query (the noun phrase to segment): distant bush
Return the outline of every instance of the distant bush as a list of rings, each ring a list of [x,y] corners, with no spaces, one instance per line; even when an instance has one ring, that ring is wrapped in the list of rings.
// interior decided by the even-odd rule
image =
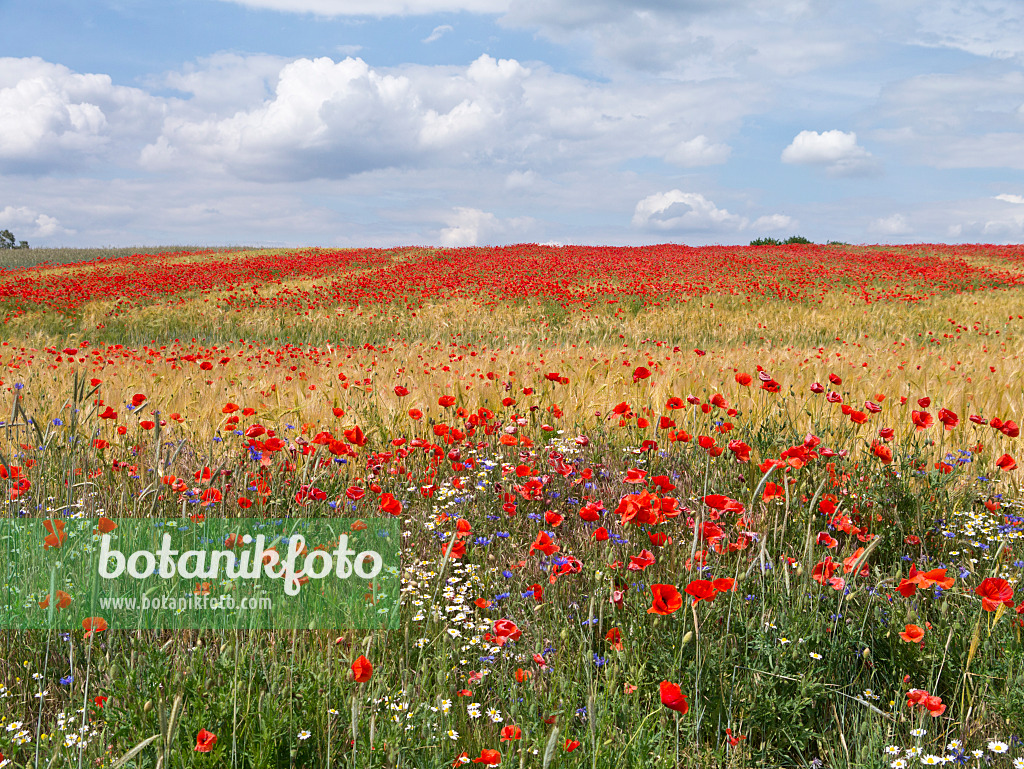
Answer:
[[[812,244],[813,242],[806,238],[801,236],[792,236],[784,241],[784,244]]]
[[[768,237],[760,238],[751,241],[749,246],[759,246],[778,245],[782,245],[782,241],[777,239]]]
[[[831,240],[826,243],[827,246],[849,246],[850,244],[846,242]]]

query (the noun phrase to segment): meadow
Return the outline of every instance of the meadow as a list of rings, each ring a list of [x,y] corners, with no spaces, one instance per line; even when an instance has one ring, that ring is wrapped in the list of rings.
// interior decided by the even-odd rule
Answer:
[[[1024,619],[1020,428],[1024,406],[1024,246],[852,246],[808,244],[746,247],[548,247],[160,251],[129,254],[80,254],[0,268],[0,490],[8,518],[179,518],[184,526],[219,517],[397,518],[401,530],[400,621],[396,630],[129,631],[106,628],[100,617],[71,632],[0,629],[0,767],[451,767],[470,763],[526,767],[910,767],[935,764],[1024,768]],[[32,608],[59,596],[23,595],[8,569],[4,598]]]

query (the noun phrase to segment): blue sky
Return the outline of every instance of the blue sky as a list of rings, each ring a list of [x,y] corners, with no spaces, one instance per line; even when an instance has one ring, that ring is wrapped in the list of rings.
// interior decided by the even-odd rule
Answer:
[[[1022,242],[1024,226],[1024,21],[1011,0],[207,0],[0,0],[4,45],[0,62],[0,226],[35,245],[224,244],[358,246],[539,243],[745,243],[756,237],[800,235],[851,242]]]

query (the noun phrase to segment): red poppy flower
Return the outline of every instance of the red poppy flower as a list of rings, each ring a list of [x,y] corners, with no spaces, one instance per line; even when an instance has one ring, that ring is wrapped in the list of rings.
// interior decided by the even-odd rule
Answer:
[[[700,600],[712,601],[718,592],[712,582],[708,580],[699,579],[691,581],[685,589],[686,594],[694,597],[693,605],[696,605]]]
[[[660,682],[660,696],[662,704],[671,709],[684,715],[688,712],[689,706],[685,695],[683,695],[680,688],[677,684],[666,681]]]
[[[201,729],[197,735],[195,749],[196,752],[210,753],[217,740],[217,736],[205,729]]]
[[[473,763],[482,763],[488,765],[496,765],[501,763],[501,755],[499,751],[492,749],[482,749],[480,757],[473,759]]]
[[[521,739],[522,733],[520,728],[514,725],[507,725],[502,728],[500,735],[501,735],[501,742]]]
[[[975,593],[982,598],[982,603],[984,611],[995,611],[1001,603],[1013,609],[1013,589],[1005,579],[989,577],[983,580],[976,589]]]
[[[1011,471],[1017,468],[1017,464],[1012,456],[1008,454],[1003,454],[996,462],[997,467],[1004,471]]]
[[[912,413],[912,422],[918,431],[923,430],[931,426],[934,421],[932,416],[928,412],[913,410]]]
[[[913,624],[907,624],[905,627],[905,631],[899,633],[900,638],[909,643],[918,643],[924,638],[924,630],[918,626]]]
[[[405,387],[397,384],[394,388],[395,395],[399,397],[403,397],[409,394],[409,390]]]
[[[538,550],[549,557],[560,550],[559,546],[553,543],[549,535],[545,532],[541,531],[534,542],[531,546],[530,552]]]
[[[833,549],[838,545],[838,541],[832,537],[826,532],[822,531],[817,536],[817,543],[824,546],[829,549]]]
[[[645,549],[638,555],[634,556],[630,556],[630,563],[627,568],[631,571],[641,571],[654,564],[655,560],[653,553]]]
[[[648,609],[648,613],[653,613],[661,615],[670,615],[682,607],[682,599],[681,595],[675,586],[667,584],[653,584],[650,586],[653,596],[653,601],[652,606]]]
[[[381,511],[389,514],[395,516],[401,515],[403,508],[401,502],[389,493],[385,492],[381,496],[379,500],[379,506]]]
[[[647,379],[651,376],[651,372],[645,367],[640,366],[636,368],[633,373],[633,382],[635,383],[641,380]]]
[[[827,557],[824,561],[817,563],[812,570],[812,579],[823,585],[831,579],[837,566],[837,564],[832,561],[831,557]]]
[[[353,680],[358,683],[364,683],[370,680],[372,676],[373,667],[369,660],[361,654],[351,665]]]
[[[517,627],[515,623],[508,619],[500,619],[495,621],[493,630],[496,637],[496,642],[498,646],[503,646],[506,640],[517,641],[521,636],[521,630]]]
[[[569,739],[566,739],[564,746],[565,752],[572,752],[578,748],[582,744],[578,741]]]
[[[943,423],[945,430],[950,431],[959,424],[959,418],[957,414],[945,408],[941,408],[938,413],[938,420]]]

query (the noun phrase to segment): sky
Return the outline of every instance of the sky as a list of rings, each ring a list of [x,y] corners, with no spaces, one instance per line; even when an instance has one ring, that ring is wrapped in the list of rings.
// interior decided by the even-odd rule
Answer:
[[[166,0],[0,0],[0,227],[35,246],[112,246],[169,244],[352,247],[496,245],[514,243],[621,245],[658,243],[745,244],[758,236],[858,243],[1018,243],[1024,240],[1024,21],[1017,0]]]

